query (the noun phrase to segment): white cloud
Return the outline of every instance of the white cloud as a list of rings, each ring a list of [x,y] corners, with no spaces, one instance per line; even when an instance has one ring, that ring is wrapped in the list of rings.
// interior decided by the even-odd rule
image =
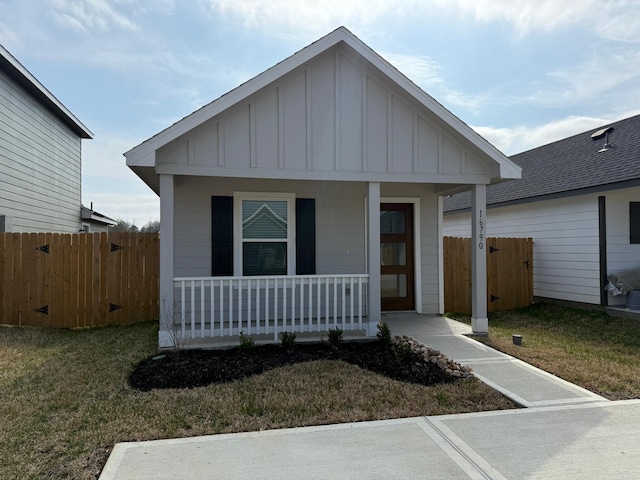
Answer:
[[[531,95],[524,96],[520,99],[511,98],[514,103],[528,103],[546,107],[569,106],[574,108],[583,106],[587,101],[589,105],[606,104],[609,100],[608,93],[629,84],[626,88],[630,98],[640,94],[640,86],[637,82],[640,76],[637,66],[640,62],[640,52],[636,49],[623,50],[616,53],[606,50],[594,54],[593,57],[581,64],[550,72],[548,75],[549,81]],[[624,106],[612,105],[619,108]]]
[[[97,32],[104,32],[112,29],[136,31],[140,28],[126,16],[119,12],[106,0],[56,0],[53,4],[53,18],[63,26],[69,27],[87,34],[93,34]]]
[[[483,22],[504,21],[512,25],[520,35],[525,35],[534,30],[550,31],[566,25],[580,22],[586,15],[590,15],[594,8],[595,0],[584,0],[579,2],[551,0],[475,0],[471,1],[465,0],[434,0],[443,9],[453,8],[464,14],[474,17],[478,21]]]
[[[141,227],[149,222],[160,218],[159,209],[159,197],[153,193],[147,194],[123,194],[97,193],[92,196],[90,200],[82,200],[87,208],[93,201],[93,208],[98,212],[114,219],[122,219]]]
[[[636,0],[584,0],[580,1],[554,0],[433,0],[432,4],[438,5],[443,10],[455,10],[460,14],[472,17],[479,22],[504,22],[511,25],[517,34],[522,37],[538,31],[548,32],[564,28],[576,26],[583,29],[592,31],[604,39],[632,43],[640,43],[640,3]]]
[[[472,111],[476,111],[488,101],[488,95],[474,95],[451,87],[442,77],[440,73],[441,69],[440,65],[424,56],[389,53],[383,53],[382,56],[401,72],[422,89],[439,101],[448,105],[462,106]]]
[[[128,180],[136,177],[126,165],[123,153],[129,150],[141,142],[138,140],[134,140],[120,134],[114,134],[97,129],[94,139],[88,140],[83,140],[82,147],[82,169],[83,178],[91,180],[92,179],[105,180],[103,179]]]
[[[499,128],[480,126],[472,126],[473,129],[504,153],[510,155],[548,144],[609,123],[614,120],[594,117],[578,116],[570,116],[562,119],[552,121],[546,124],[530,127],[522,125],[511,128]],[[618,118],[625,118],[633,114],[628,112]]]
[[[82,163],[82,200],[86,207],[92,203],[95,210],[112,218],[122,218],[141,226],[151,220],[159,219],[159,199],[126,165],[123,153],[138,144],[141,140],[135,140],[124,135],[107,132],[98,129],[95,133],[95,139],[83,141]]]
[[[635,43],[640,43],[640,13],[637,2],[635,3],[636,11],[628,12],[622,15],[612,16],[606,16],[597,22],[596,29],[597,33],[603,38],[620,42]],[[625,11],[628,6],[624,6]]]
[[[366,27],[390,14],[397,15],[419,3],[415,0],[405,0],[401,2],[386,0],[312,0],[305,1],[296,0],[204,0],[211,10],[229,16],[240,19],[245,26],[260,29],[276,35],[291,35],[297,33],[304,35],[307,40],[309,35],[323,35],[341,25]]]

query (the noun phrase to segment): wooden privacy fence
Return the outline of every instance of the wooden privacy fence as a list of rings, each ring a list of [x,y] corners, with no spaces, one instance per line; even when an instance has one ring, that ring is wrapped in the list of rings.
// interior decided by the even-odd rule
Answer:
[[[95,326],[155,319],[159,318],[159,238],[157,233],[118,233],[84,234],[22,233],[0,234],[0,323],[13,325],[72,328]]]
[[[485,245],[487,257],[487,299],[489,312],[505,310],[530,305],[533,301],[533,242],[531,238],[488,238]],[[445,312],[471,313],[471,238],[444,237],[444,284]]]

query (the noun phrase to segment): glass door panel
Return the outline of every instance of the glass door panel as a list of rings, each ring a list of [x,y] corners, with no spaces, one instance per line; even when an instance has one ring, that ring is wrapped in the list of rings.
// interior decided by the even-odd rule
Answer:
[[[394,243],[381,243],[381,265],[385,265],[392,266],[390,265],[402,266],[406,265],[406,243],[402,242],[398,242]]]
[[[415,309],[414,289],[413,220],[413,204],[382,203],[380,208],[381,234],[380,242],[381,264],[381,295],[383,311],[398,310],[410,310]]]

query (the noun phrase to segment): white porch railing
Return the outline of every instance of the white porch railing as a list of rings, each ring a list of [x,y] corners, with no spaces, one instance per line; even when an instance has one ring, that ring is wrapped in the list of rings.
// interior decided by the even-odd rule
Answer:
[[[272,276],[256,277],[179,277],[174,279],[174,334],[181,339],[207,338],[235,336],[242,332],[246,335],[272,334],[276,342],[281,332],[322,332],[336,327],[345,331],[366,329],[363,319],[366,315],[368,274],[347,275]]]

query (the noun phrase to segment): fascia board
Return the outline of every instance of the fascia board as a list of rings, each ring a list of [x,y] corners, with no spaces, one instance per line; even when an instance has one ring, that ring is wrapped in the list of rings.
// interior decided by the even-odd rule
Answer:
[[[513,162],[509,160],[507,163],[500,164],[500,179],[520,179],[522,170],[518,165]]]
[[[16,76],[20,78],[19,84],[24,88],[42,104],[59,118],[64,117],[67,124],[74,126],[76,131],[82,138],[91,139],[94,137],[93,133],[77,118],[42,84],[14,57],[0,44],[0,56],[5,60],[6,64],[13,72],[12,77]]]

